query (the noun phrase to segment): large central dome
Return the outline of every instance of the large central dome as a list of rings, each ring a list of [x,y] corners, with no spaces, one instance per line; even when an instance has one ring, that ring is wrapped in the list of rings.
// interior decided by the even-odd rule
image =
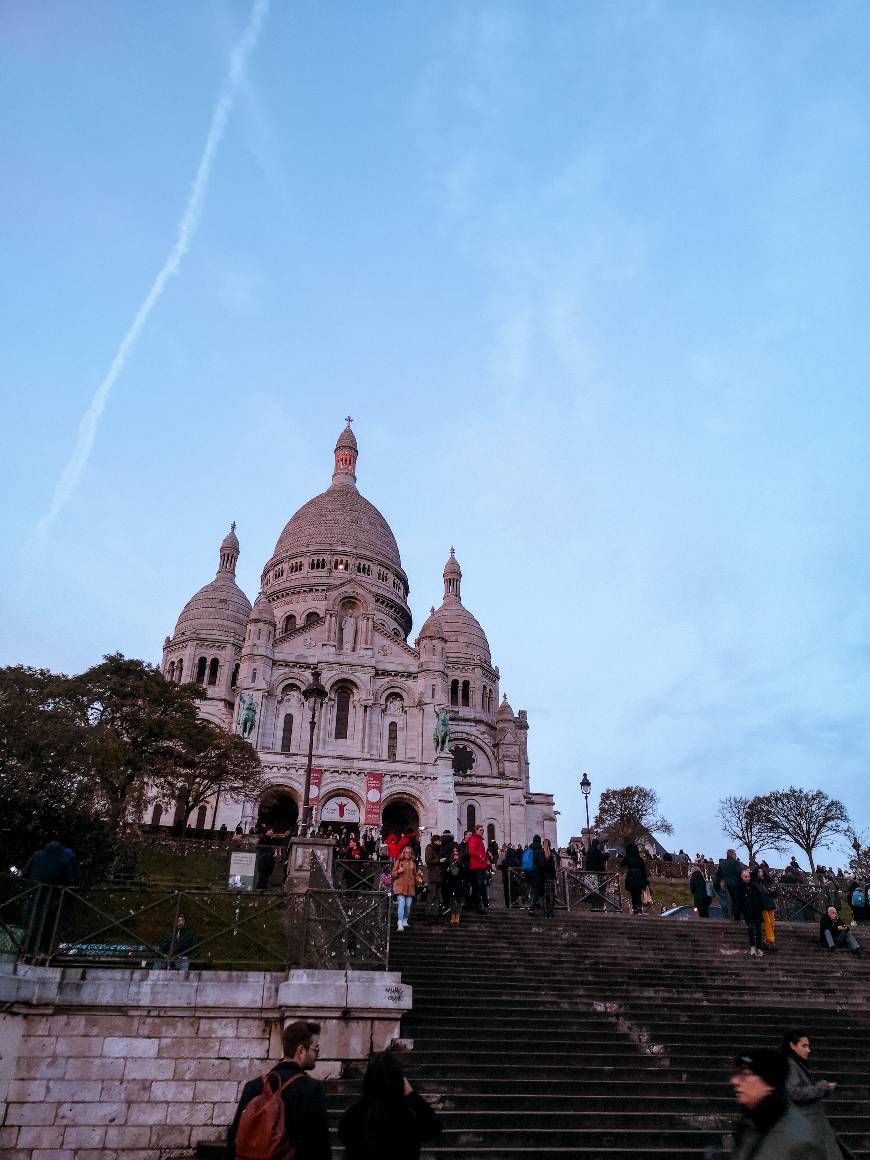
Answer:
[[[358,452],[355,436],[348,425],[341,434],[335,449],[335,470],[330,488],[306,503],[292,516],[279,537],[273,556],[273,563],[282,558],[318,551],[341,551],[369,558],[385,564],[401,573],[402,569],[400,555],[396,540],[388,524],[378,509],[360,494],[356,486],[355,466]]]

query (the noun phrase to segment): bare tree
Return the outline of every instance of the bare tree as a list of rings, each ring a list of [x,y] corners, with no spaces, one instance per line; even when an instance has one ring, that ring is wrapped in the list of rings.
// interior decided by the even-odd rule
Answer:
[[[829,797],[822,789],[810,792],[791,786],[788,790],[775,791],[757,799],[757,808],[769,826],[784,839],[792,842],[807,855],[811,872],[816,873],[813,852],[818,849],[828,847],[836,837],[846,835],[850,828],[849,816],[843,802]]]
[[[627,843],[656,833],[671,834],[674,827],[663,817],[658,815],[659,805],[658,796],[654,790],[638,786],[630,786],[619,789],[607,789],[601,794],[598,813],[594,822],[595,827],[607,831],[613,836],[617,836]]]
[[[755,861],[758,854],[765,849],[781,849],[785,843],[780,831],[771,824],[764,810],[760,805],[763,799],[756,797],[751,798],[736,796],[730,796],[719,802],[718,814],[724,833],[738,845],[745,847],[749,863]]]
[[[854,829],[850,829],[846,835],[853,852],[849,864],[849,868],[854,877],[864,883],[870,882],[870,838],[866,833],[858,834]]]

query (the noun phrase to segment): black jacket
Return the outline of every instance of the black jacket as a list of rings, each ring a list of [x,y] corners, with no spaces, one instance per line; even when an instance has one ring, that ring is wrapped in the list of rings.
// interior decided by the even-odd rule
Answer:
[[[707,885],[707,881],[701,870],[695,870],[692,874],[689,881],[689,887],[694,900],[704,900],[708,898]]]
[[[591,848],[585,853],[584,866],[585,870],[597,873],[605,872],[608,855],[598,848]]]
[[[642,888],[649,885],[649,881],[645,864],[642,857],[638,854],[625,855],[621,860],[621,865],[626,868],[625,886],[627,890]]]
[[[442,1126],[438,1116],[427,1102],[416,1092],[412,1091],[405,1099],[405,1108],[397,1112],[384,1127],[367,1133],[365,1106],[361,1100],[348,1108],[342,1116],[338,1129],[338,1134],[344,1146],[346,1160],[419,1160],[421,1143],[440,1134]]]
[[[848,931],[848,925],[839,917],[836,919],[831,919],[826,912],[821,917],[819,925],[819,943],[826,946],[825,932],[829,931],[834,939],[835,943],[840,936]]]
[[[41,850],[32,855],[22,873],[23,879],[53,885],[73,885],[74,875],[72,863],[63,846],[58,841],[51,841]]]
[[[741,912],[745,919],[755,923],[762,923],[763,899],[757,883],[753,881],[746,883],[741,880],[738,888]]]
[[[326,1104],[322,1085],[304,1072],[301,1078],[292,1083],[282,1095],[285,1108],[285,1122],[289,1139],[296,1141],[295,1160],[332,1160]],[[251,1100],[262,1092],[262,1076],[245,1083],[234,1119],[227,1133],[227,1160],[235,1160],[235,1140],[242,1111]],[[269,1074],[283,1083],[300,1072],[299,1066],[288,1060],[281,1060]],[[276,1080],[272,1079],[270,1084],[275,1085]]]
[[[442,897],[448,902],[455,897],[464,900],[467,894],[468,872],[466,866],[460,863],[447,863],[442,872]]]
[[[735,1141],[730,1160],[824,1160],[824,1151],[816,1141],[813,1130],[804,1117],[789,1101],[784,1091],[775,1091],[745,1115],[734,1130]]]

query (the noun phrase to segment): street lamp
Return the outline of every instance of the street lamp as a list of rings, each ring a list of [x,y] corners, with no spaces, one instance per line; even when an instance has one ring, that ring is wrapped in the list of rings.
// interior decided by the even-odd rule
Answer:
[[[584,772],[581,780],[580,787],[584,797],[585,801],[586,820],[587,824],[587,847],[590,842],[591,837],[590,832],[589,805],[589,796],[592,788],[592,784],[586,772]]]
[[[312,677],[311,684],[302,691],[306,703],[310,705],[309,740],[305,782],[300,833],[308,836],[311,830],[312,812],[310,801],[310,794],[315,726],[318,706],[324,701],[327,695],[327,691],[321,683],[321,672],[316,666],[312,668]]]

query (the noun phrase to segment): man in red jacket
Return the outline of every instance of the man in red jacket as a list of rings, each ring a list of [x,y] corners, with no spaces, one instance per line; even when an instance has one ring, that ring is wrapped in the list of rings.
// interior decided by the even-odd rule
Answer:
[[[468,839],[467,844],[469,870],[472,890],[472,904],[476,906],[479,913],[485,914],[488,908],[488,881],[489,859],[484,840],[484,831],[483,826],[479,825]]]

